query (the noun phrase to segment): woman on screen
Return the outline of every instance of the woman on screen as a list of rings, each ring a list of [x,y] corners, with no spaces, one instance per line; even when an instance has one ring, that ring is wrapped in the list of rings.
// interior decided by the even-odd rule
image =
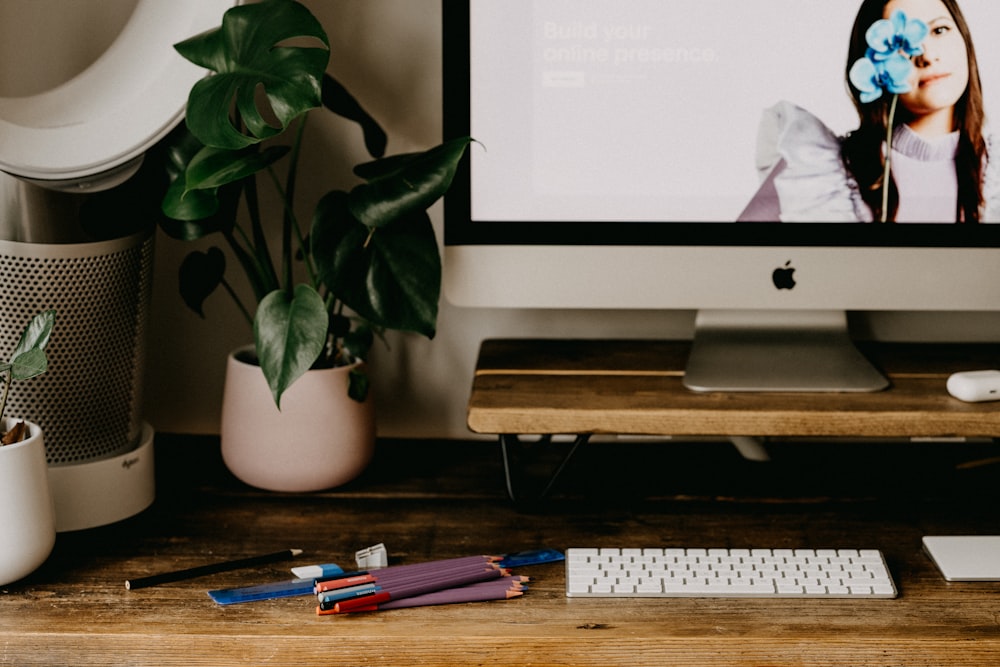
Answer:
[[[785,101],[765,111],[759,135],[758,166],[764,181],[739,221],[907,222],[1000,222],[1000,164],[991,167],[979,70],[969,30],[957,0],[864,0],[857,14],[850,41],[847,68],[848,87],[861,121],[858,128],[844,137],[837,137],[814,115]],[[872,53],[869,31],[880,21],[879,29],[891,24],[895,32],[887,35],[891,55]],[[910,59],[895,69],[886,61]],[[891,146],[887,170],[885,146]]]

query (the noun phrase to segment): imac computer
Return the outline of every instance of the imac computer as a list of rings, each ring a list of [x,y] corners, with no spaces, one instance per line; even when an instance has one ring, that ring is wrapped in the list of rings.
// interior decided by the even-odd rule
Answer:
[[[851,37],[862,0],[761,0],[443,0],[445,134],[475,138],[445,202],[444,292],[452,304],[477,307],[696,310],[698,315],[685,384],[694,391],[878,391],[887,380],[858,352],[847,330],[848,311],[985,311],[1000,308],[1000,224],[1000,185],[1000,141],[987,159],[980,145],[982,201],[977,213],[959,213],[955,195],[958,167],[902,177],[920,156],[890,160],[890,177],[907,187],[885,223],[863,197],[861,180],[845,167],[844,136],[860,134],[861,121],[847,82]],[[983,137],[1000,108],[1000,4],[993,0],[957,0],[963,20],[959,27],[947,4],[894,0],[889,7],[940,5],[945,16],[926,16],[925,54],[911,58],[915,68],[934,68],[938,80],[979,77],[983,112],[966,110],[967,89],[951,108],[964,118],[974,113]],[[926,139],[934,148],[956,136],[944,165],[969,164],[964,130]],[[941,62],[941,39],[958,34],[964,58]],[[899,94],[895,118],[917,117]],[[938,185],[953,192],[943,215]],[[894,135],[893,156],[912,138]],[[852,164],[862,174],[865,161],[860,151]],[[894,93],[884,91],[885,109]],[[889,143],[876,142],[876,154]]]

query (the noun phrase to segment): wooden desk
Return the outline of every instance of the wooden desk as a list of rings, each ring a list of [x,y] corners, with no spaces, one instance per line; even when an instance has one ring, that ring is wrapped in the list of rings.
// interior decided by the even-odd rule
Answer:
[[[947,395],[945,381],[952,372],[1000,366],[1000,346],[872,345],[862,349],[892,382],[888,391],[858,394],[802,393],[693,393],[681,385],[689,346],[688,342],[571,340],[487,340],[482,344],[468,408],[468,425],[473,432],[488,434],[629,434],[781,436],[939,437],[944,436],[1000,436],[1000,410],[997,403],[966,404]]]
[[[152,509],[118,525],[60,536],[51,559],[26,580],[0,588],[0,665],[154,665],[158,667],[205,665],[567,665],[694,666],[773,665],[987,665],[1000,663],[1000,583],[947,584],[919,549],[921,535],[996,532],[999,497],[991,449],[972,445],[776,446],[771,464],[749,464],[723,444],[591,445],[581,452],[543,514],[518,514],[505,499],[495,444],[479,442],[380,442],[372,467],[357,482],[325,494],[291,495],[257,492],[238,483],[222,467],[216,439],[157,436],[158,494]],[[307,550],[299,563],[332,561],[350,565],[355,550],[384,541],[395,562],[413,562],[478,553],[568,546],[862,546],[883,549],[901,596],[894,600],[567,600],[561,563],[521,569],[533,578],[531,590],[519,600],[341,616],[317,616],[308,597],[220,607],[207,598],[207,589],[286,579],[284,564],[231,573],[126,592],[124,578],[295,547]]]
[[[558,340],[502,339],[483,341],[468,405],[468,426],[473,432],[499,435],[508,496],[522,505],[545,498],[570,458],[593,434],[694,436],[911,438],[916,437],[1000,437],[1000,410],[995,403],[966,404],[946,394],[946,379],[953,372],[996,367],[1000,362],[1000,348],[995,345],[870,345],[862,349],[890,380],[889,389],[872,393],[693,393],[682,384],[690,342],[627,340]],[[537,466],[538,453],[550,442],[521,441],[526,434],[547,436],[567,434],[578,436],[573,446],[546,466]]]

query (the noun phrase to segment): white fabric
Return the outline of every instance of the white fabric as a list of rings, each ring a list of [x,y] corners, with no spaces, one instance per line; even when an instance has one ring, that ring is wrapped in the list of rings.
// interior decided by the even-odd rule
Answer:
[[[857,182],[844,166],[841,154],[841,139],[815,115],[787,101],[782,101],[765,111],[761,121],[758,139],[757,166],[766,188],[762,188],[760,197],[765,200],[758,210],[779,206],[775,218],[783,222],[872,222],[872,213],[859,194]],[[918,145],[924,141],[906,128],[901,128],[894,136],[902,137],[894,148],[897,162],[897,182],[902,192],[906,193],[909,171],[914,175],[932,167],[918,165],[914,162],[939,159],[942,151],[950,151],[954,156],[954,145]],[[981,222],[1000,223],[1000,160],[987,161],[984,183],[985,204]],[[933,219],[906,204],[899,221],[937,219],[953,220],[955,213],[954,197],[951,203],[934,202],[938,210]],[[986,135],[991,157],[995,142],[992,136]],[[778,201],[769,204],[766,199],[771,188],[770,196],[776,195]],[[950,190],[958,186],[952,181],[941,183]],[[926,202],[913,202],[917,206],[926,205]],[[896,148],[901,148],[907,152],[897,153]],[[943,209],[950,211],[941,217]]]

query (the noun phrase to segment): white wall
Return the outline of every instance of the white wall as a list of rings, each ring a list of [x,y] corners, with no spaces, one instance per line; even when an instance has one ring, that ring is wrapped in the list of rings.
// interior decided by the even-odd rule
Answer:
[[[479,343],[486,337],[689,337],[693,314],[660,312],[496,311],[458,309],[442,302],[438,335],[433,342],[406,335],[391,335],[390,349],[378,348],[372,360],[380,434],[389,437],[470,437],[465,425],[465,406]],[[440,0],[305,0],[325,25],[332,42],[331,73],[341,79],[388,131],[391,153],[427,148],[441,141]],[[185,308],[176,293],[176,270],[181,258],[193,247],[159,235],[148,356],[146,417],[159,432],[216,433],[226,352],[251,340],[251,333],[223,293],[213,296],[206,304],[207,319],[202,320]],[[312,118],[299,199],[301,216],[306,217],[311,206],[327,189],[351,185],[350,166],[366,158],[356,128],[328,114]],[[935,338],[996,340],[1000,319],[995,313],[937,320]],[[860,322],[862,332],[874,337],[901,340],[928,337],[927,319],[919,316],[866,318]],[[16,43],[12,19],[40,0],[1,0],[0,5],[0,44]],[[96,0],[44,0],[50,6],[57,1],[67,26],[81,25]],[[115,23],[105,19],[86,28],[93,37],[81,46],[68,68],[91,57],[94,43],[101,43],[100,27]],[[121,16],[135,0],[110,0],[113,16]],[[440,235],[441,206],[431,211]],[[32,79],[19,69],[16,78],[25,83]],[[270,202],[271,215],[278,216],[277,206]]]

